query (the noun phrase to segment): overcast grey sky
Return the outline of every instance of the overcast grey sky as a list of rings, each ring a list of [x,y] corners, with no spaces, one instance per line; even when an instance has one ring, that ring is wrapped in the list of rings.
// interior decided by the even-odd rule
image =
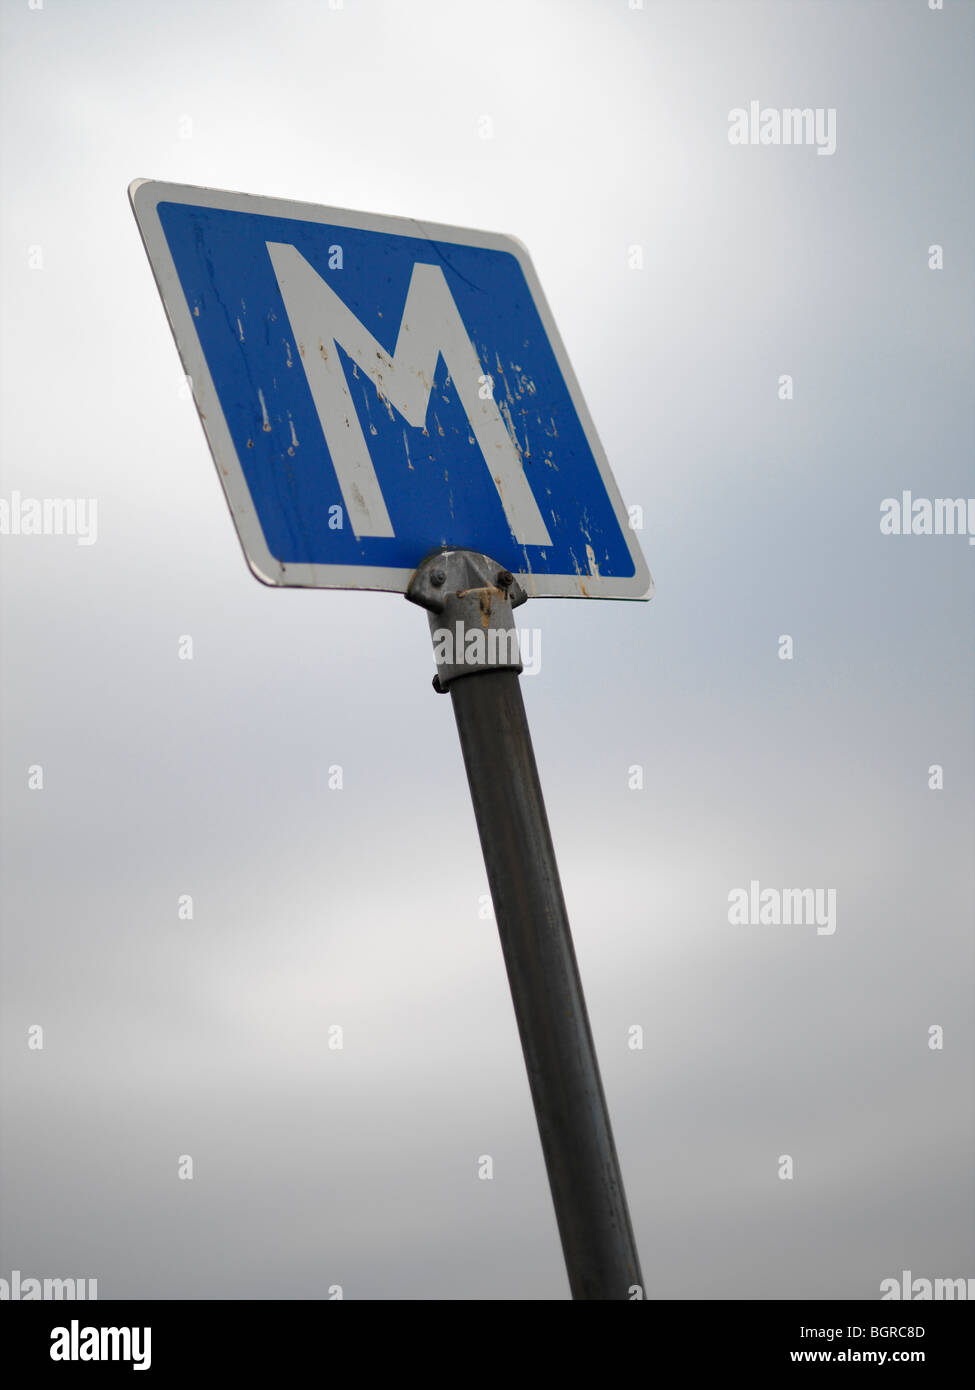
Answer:
[[[658,589],[650,604],[533,600],[517,616],[543,634],[540,673],[522,679],[649,1297],[877,1298],[886,1276],[973,1276],[973,549],[962,535],[882,535],[883,499],[975,496],[972,323],[975,306],[975,5],[905,0],[455,3],[219,3],[1,0],[2,366],[0,497],[97,498],[98,540],[2,534],[3,868],[0,1275],[97,1277],[100,1297],[303,1297],[541,1299],[569,1295],[494,922],[478,914],[486,883],[449,703],[434,696],[427,617],[395,595],[269,590],[246,569],[125,193],[133,177],[168,180],[515,233],[530,250],[625,501],[645,514],[639,538]],[[729,894],[750,884],[835,890],[835,930],[729,922]],[[835,111],[835,148],[730,143],[729,112],[750,106]]]

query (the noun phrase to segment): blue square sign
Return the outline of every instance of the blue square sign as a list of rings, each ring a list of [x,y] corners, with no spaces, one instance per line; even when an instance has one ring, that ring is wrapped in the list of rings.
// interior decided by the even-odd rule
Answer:
[[[247,560],[259,580],[274,585],[404,591],[421,558],[438,546],[483,551],[518,577],[528,595],[649,599],[652,581],[528,255],[519,241],[509,236],[139,179],[128,192]]]

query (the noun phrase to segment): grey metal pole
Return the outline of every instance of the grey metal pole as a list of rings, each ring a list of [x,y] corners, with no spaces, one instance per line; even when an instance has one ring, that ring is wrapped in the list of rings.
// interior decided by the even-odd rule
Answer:
[[[519,683],[520,661],[512,610],[527,596],[510,574],[474,551],[444,551],[429,557],[417,571],[406,597],[428,608],[439,669],[434,685],[451,694],[573,1299],[627,1300],[643,1282]]]

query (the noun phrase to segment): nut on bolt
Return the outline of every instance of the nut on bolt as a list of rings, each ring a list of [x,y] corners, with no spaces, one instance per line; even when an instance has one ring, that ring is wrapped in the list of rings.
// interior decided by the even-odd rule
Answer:
[[[501,570],[496,577],[496,581],[499,587],[505,588],[510,586],[513,583],[514,577],[512,573],[506,570]]]
[[[431,584],[435,587],[441,587],[445,582],[446,576],[444,570],[436,570],[431,573],[430,578]]]

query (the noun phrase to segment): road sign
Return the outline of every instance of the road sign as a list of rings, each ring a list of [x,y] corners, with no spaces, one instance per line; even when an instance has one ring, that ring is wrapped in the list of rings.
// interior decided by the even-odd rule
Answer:
[[[522,699],[513,609],[531,596],[650,598],[652,582],[526,251],[511,237],[184,186],[135,181],[131,200],[247,559],[258,578],[271,585],[390,589],[427,609],[436,653],[443,630],[457,636],[452,658],[439,656],[434,686],[453,703],[573,1298],[632,1299],[643,1282]]]
[[[135,180],[130,198],[247,560],[259,580],[272,585],[405,591],[422,557],[439,545],[489,553],[518,578],[528,595],[649,599],[653,584],[527,251],[511,236],[187,186]]]

